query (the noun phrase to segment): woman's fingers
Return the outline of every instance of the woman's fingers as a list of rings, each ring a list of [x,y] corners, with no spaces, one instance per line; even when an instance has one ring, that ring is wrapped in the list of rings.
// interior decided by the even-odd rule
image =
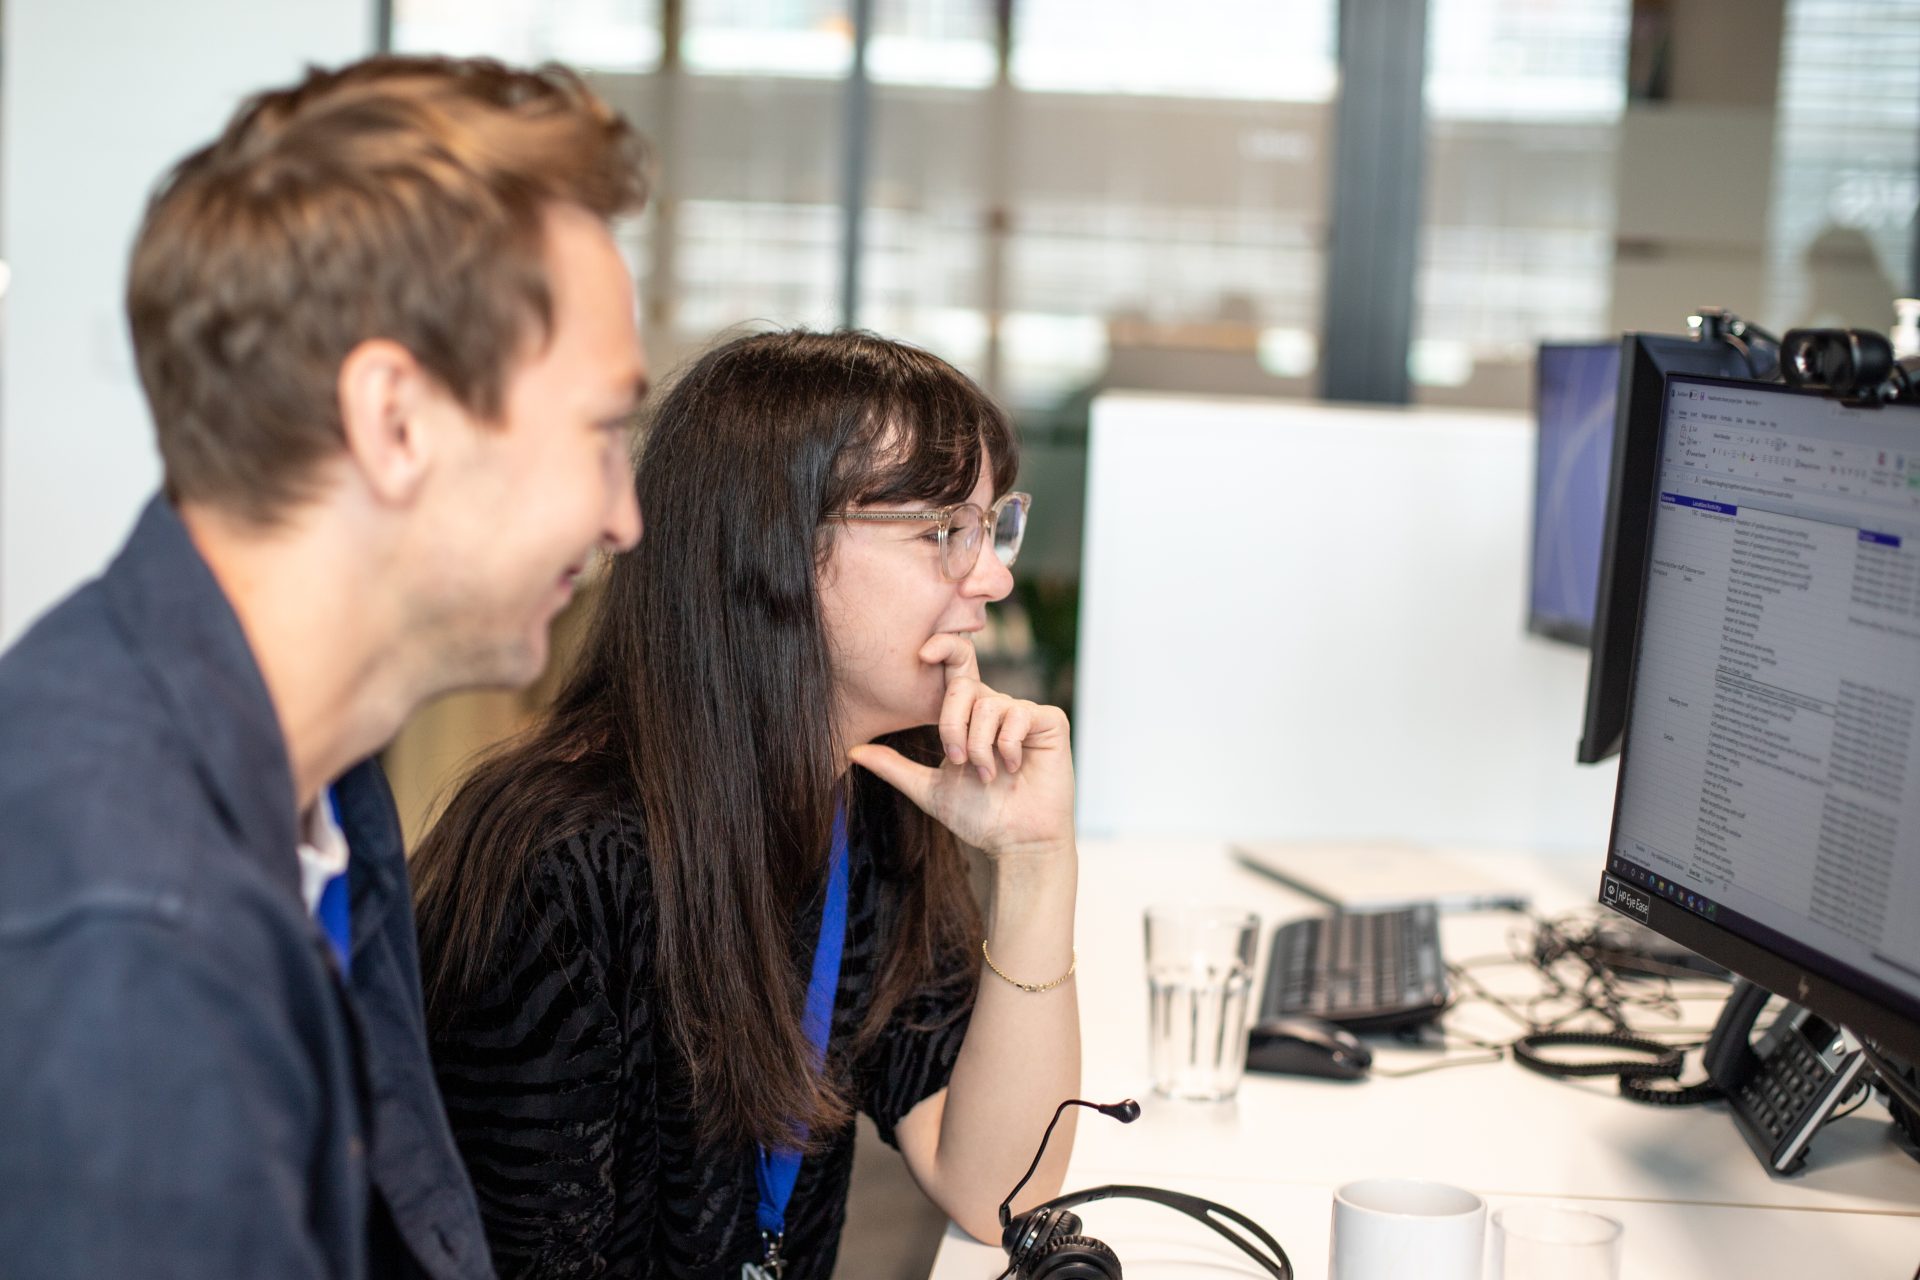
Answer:
[[[938,768],[928,768],[876,743],[851,748],[850,760],[891,785],[963,840],[992,856],[1070,842],[1073,782],[1069,726],[1065,714],[1056,708],[1009,697],[965,677],[953,705],[965,711],[957,726],[962,758],[947,757]],[[942,723],[942,737],[949,744],[948,724]]]
[[[1003,762],[1008,773],[1017,773],[1025,759],[1029,743],[1038,743],[1047,727],[1045,709],[1032,702],[1000,695],[982,686],[974,702],[967,737],[967,761],[980,772],[983,782],[991,782]]]
[[[995,750],[996,741],[1001,735],[1002,726],[1014,705],[1012,698],[985,689],[974,702],[967,735],[967,758],[975,767],[984,782],[991,782],[998,772]]]
[[[977,655],[971,639],[967,635],[950,632],[934,634],[923,646],[918,655],[925,664],[945,667],[949,680],[959,675],[977,680],[979,673]]]
[[[983,688],[978,679],[978,661],[972,642],[965,636],[953,633],[935,634],[917,654],[922,662],[944,668],[946,687],[938,723],[944,753],[947,759],[957,764],[968,760],[967,729],[973,702]]]
[[[977,656],[970,638],[960,634],[944,633],[933,636],[918,653],[924,663],[944,667],[946,684],[937,725],[946,762],[971,766],[983,783],[992,783],[1003,766],[1008,773],[1018,772],[1031,746],[1050,745],[1058,730],[1052,720],[1064,718],[1037,704],[998,693],[979,681]]]
[[[979,680],[950,674],[939,717],[939,733],[947,760],[957,764],[965,764],[969,757],[969,729],[978,697],[985,691]]]
[[[1000,756],[1004,760],[1009,773],[1017,773],[1021,766],[1026,741],[1032,729],[1034,713],[1037,709],[1034,703],[1020,701],[1013,704],[1002,723],[996,741]]]

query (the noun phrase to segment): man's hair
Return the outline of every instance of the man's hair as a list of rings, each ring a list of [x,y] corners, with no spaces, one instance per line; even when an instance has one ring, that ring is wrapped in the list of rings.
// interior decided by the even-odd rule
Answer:
[[[518,70],[493,61],[382,56],[332,71],[311,70],[300,84],[247,100],[216,141],[184,158],[155,191],[133,250],[127,298],[134,351],[155,422],[169,499],[211,505],[255,523],[270,524],[315,488],[316,464],[344,446],[337,383],[342,362],[357,344],[381,337],[403,345],[470,413],[496,421],[512,365],[549,336],[553,309],[544,257],[546,209],[574,204],[606,220],[639,211],[647,196],[646,145],[628,123],[564,67]]]

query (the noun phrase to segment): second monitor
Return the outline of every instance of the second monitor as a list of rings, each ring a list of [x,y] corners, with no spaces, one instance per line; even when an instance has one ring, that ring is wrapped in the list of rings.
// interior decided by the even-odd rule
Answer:
[[[1593,622],[1612,459],[1620,344],[1611,341],[1596,343],[1545,343],[1539,349],[1536,374],[1537,445],[1527,627],[1534,634],[1582,646],[1588,645]]]
[[[1583,764],[1597,763],[1619,752],[1625,727],[1635,632],[1643,595],[1647,541],[1653,508],[1665,380],[1672,373],[1748,379],[1752,374],[1746,352],[1725,339],[1629,332],[1620,339],[1611,462],[1593,608],[1586,707],[1576,757]]]

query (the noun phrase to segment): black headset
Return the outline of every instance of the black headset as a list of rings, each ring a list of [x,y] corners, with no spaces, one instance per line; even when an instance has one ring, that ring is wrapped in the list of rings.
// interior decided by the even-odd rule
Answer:
[[[1920,357],[1895,358],[1890,341],[1883,334],[1863,329],[1795,329],[1788,332],[1782,342],[1781,371],[1785,381],[1794,386],[1821,391],[1854,405],[1873,406],[1920,401]]]
[[[1058,1106],[1027,1172],[999,1206],[1003,1245],[1010,1261],[998,1280],[1122,1280],[1122,1264],[1112,1249],[1102,1241],[1082,1234],[1081,1218],[1069,1210],[1078,1205],[1111,1198],[1137,1199],[1160,1204],[1204,1223],[1259,1263],[1276,1280],[1292,1280],[1291,1262],[1279,1243],[1255,1222],[1231,1208],[1191,1195],[1146,1186],[1108,1185],[1063,1195],[1017,1217],[1010,1214],[1010,1203],[1035,1173],[1056,1124],[1068,1106],[1084,1106],[1129,1124],[1140,1116],[1140,1105],[1131,1098],[1116,1104],[1099,1104],[1071,1098]],[[1266,1247],[1264,1255],[1236,1226]]]

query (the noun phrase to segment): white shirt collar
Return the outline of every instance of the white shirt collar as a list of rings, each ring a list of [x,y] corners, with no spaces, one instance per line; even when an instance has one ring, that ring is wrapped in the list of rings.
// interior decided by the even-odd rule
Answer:
[[[349,846],[334,813],[330,788],[325,790],[303,818],[301,839],[297,850],[300,864],[302,897],[310,914],[315,910],[321,894],[330,880],[346,871],[350,854]]]

